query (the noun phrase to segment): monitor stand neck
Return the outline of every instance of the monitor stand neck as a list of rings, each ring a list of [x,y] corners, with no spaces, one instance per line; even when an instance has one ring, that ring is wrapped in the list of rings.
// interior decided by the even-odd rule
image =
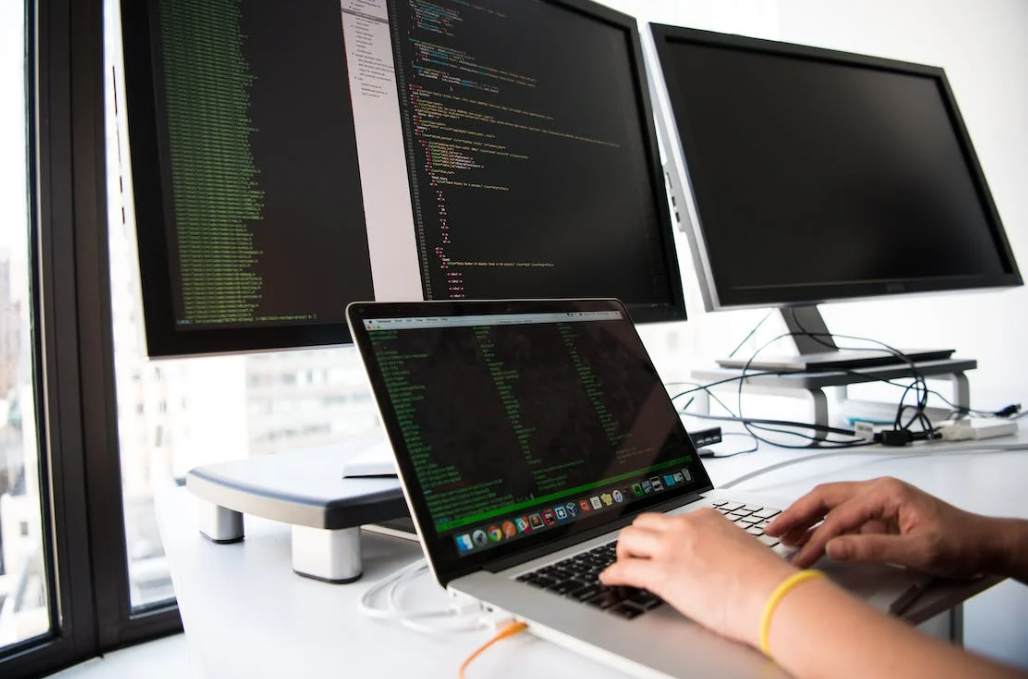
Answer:
[[[779,311],[795,343],[799,355],[822,354],[838,350],[825,322],[816,305],[807,306],[792,306],[780,307]]]

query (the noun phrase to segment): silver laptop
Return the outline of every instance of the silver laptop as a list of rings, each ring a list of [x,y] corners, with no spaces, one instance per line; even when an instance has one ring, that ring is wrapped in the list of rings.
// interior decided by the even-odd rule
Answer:
[[[434,575],[444,587],[529,622],[531,632],[643,677],[769,677],[778,672],[757,652],[707,632],[646,591],[603,587],[596,577],[613,559],[617,532],[642,511],[680,513],[712,505],[773,550],[783,548],[762,531],[782,503],[715,489],[623,305],[615,300],[459,301],[350,304],[347,314],[353,338],[361,354],[396,457],[397,469],[417,531]],[[851,584],[882,609],[900,604],[925,581],[897,569],[855,570]]]

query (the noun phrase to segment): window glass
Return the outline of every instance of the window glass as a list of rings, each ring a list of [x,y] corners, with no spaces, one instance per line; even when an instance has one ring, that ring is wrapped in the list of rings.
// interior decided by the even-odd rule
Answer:
[[[28,110],[26,101],[28,65],[26,39],[27,4],[22,0],[0,2],[0,649],[50,631],[49,597],[43,545],[39,450],[35,413],[36,394],[31,350],[36,343],[31,317],[32,305],[29,258],[28,163],[27,144]]]

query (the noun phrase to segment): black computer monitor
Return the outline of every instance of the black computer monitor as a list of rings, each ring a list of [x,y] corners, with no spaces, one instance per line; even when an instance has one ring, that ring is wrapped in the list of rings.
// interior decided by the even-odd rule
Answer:
[[[348,301],[464,297],[622,297],[639,321],[684,319],[684,306],[635,20],[590,3],[487,0],[470,5],[449,0],[369,3],[361,0],[134,0],[122,3],[125,93],[147,353],[162,357],[342,344],[349,342],[344,310]]]
[[[405,0],[390,4],[417,237],[427,296],[432,299],[605,296],[622,298],[636,321],[684,319],[684,306],[636,19],[584,0],[533,2],[506,0]]]
[[[654,79],[657,97],[668,102],[670,115],[663,125],[683,227],[689,236],[707,310],[762,306],[779,306],[794,332],[809,331],[818,335],[806,348],[815,353],[827,351],[827,330],[816,311],[816,303],[887,295],[1021,285],[1022,279],[943,69],[776,42],[661,25],[650,25],[662,77]]]

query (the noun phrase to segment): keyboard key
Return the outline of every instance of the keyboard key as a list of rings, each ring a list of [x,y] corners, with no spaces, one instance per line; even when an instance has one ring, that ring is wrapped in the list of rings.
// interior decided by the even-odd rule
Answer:
[[[758,528],[750,527],[746,528],[746,532],[750,534],[755,536],[759,536],[763,535],[763,530]]]
[[[712,502],[712,506],[715,507],[721,507],[726,504],[727,504],[727,500],[716,500]]]
[[[662,599],[647,591],[643,590],[629,598],[629,602],[645,610],[650,610],[659,606],[664,603]]]
[[[764,544],[769,547],[773,547],[780,543],[778,539],[767,535],[762,535],[757,537],[758,540]]]
[[[625,602],[613,607],[608,610],[608,612],[617,615],[626,619],[632,619],[638,616],[644,612],[644,610],[633,605],[631,603]]]
[[[754,516],[764,519],[769,519],[781,513],[781,511],[776,509],[770,508],[766,508],[759,511],[753,513]]]
[[[627,599],[630,593],[627,587],[603,587],[599,594],[585,602],[601,609],[606,609],[616,605]]]
[[[567,580],[549,589],[558,594],[563,594],[570,595],[579,590],[587,587],[587,584],[576,580]]]
[[[743,507],[743,503],[733,502],[728,502],[724,504],[718,509],[727,510],[729,512],[733,512]]]
[[[742,508],[746,512],[752,513],[764,511],[764,507],[752,505],[747,505]]]
[[[580,601],[587,601],[598,595],[602,591],[602,586],[598,584],[591,584],[587,586],[579,589],[568,595],[569,596]]]

